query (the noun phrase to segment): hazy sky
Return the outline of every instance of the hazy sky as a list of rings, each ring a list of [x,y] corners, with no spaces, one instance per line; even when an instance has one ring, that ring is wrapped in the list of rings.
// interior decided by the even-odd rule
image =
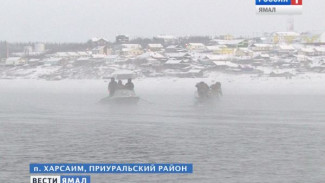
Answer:
[[[288,16],[281,16],[277,15],[269,16],[255,14],[255,0],[1,0],[0,5],[0,40],[17,41],[43,41],[70,42],[74,41],[83,42],[92,37],[103,37],[113,40],[116,34],[127,34],[133,37],[137,36],[150,37],[159,34],[186,35],[210,35],[231,33],[230,34],[250,35],[260,32],[285,31]],[[295,27],[297,31],[325,31],[325,4],[324,0],[303,0],[304,6],[303,15],[299,15],[295,16]]]

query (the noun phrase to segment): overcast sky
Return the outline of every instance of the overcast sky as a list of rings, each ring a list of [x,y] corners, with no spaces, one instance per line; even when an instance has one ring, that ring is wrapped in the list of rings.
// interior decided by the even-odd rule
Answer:
[[[133,37],[139,36],[144,37],[151,37],[158,34],[187,35],[208,35],[223,34],[250,35],[262,32],[285,31],[288,16],[281,16],[277,15],[269,16],[255,15],[255,0],[1,0],[0,5],[0,40],[15,41],[44,41],[67,42],[83,42],[92,37],[104,37],[113,41],[116,34],[127,34]],[[295,29],[298,31],[325,31],[325,5],[324,0],[304,0],[303,15],[298,15],[294,17],[295,21]]]

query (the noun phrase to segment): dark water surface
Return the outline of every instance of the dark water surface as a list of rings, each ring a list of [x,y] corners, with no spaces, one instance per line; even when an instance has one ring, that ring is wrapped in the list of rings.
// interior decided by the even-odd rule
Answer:
[[[264,182],[277,183],[315,183],[324,182],[325,178],[325,96],[303,96],[275,95],[255,96],[249,95],[233,96],[225,96],[213,106],[194,106],[193,95],[149,94],[139,92],[144,99],[136,106],[123,106],[117,107],[98,105],[97,101],[105,96],[94,93],[58,93],[42,91],[26,93],[22,91],[9,92],[5,90],[0,92],[0,182],[29,182],[29,163],[194,163],[194,173],[190,175],[118,175],[110,174],[92,175],[92,182],[188,182],[259,183]]]

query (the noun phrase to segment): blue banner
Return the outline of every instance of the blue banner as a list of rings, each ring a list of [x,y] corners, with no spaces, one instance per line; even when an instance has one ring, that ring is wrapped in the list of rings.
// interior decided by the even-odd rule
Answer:
[[[291,0],[256,0],[256,5],[291,5]]]
[[[90,176],[69,176],[63,175],[65,176],[61,176],[61,183],[91,183],[90,180]]]
[[[116,174],[125,173],[154,173],[165,174],[163,173],[172,174],[193,173],[193,164],[30,164],[30,174],[68,174],[73,173],[77,174],[82,173],[82,174],[101,173],[118,173]]]

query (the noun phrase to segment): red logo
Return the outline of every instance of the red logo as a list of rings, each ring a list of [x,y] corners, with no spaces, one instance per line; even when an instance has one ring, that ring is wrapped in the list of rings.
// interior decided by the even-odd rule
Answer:
[[[302,0],[291,0],[291,5],[302,5]]]

